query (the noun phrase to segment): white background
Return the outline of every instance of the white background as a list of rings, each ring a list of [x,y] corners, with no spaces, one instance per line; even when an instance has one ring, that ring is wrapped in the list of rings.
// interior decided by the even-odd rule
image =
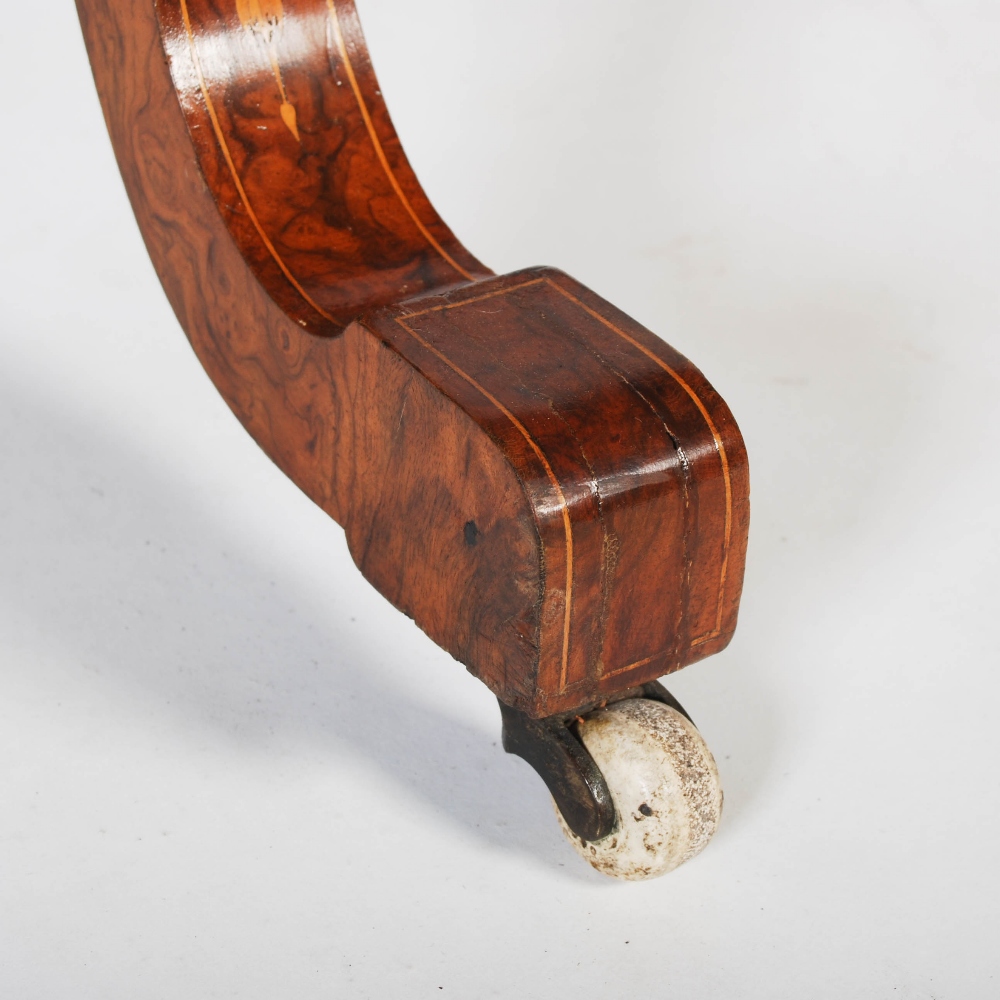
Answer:
[[[413,163],[440,211],[470,248],[499,271],[543,262],[564,268],[689,354],[730,402],[748,441],[753,479],[752,533],[741,625],[731,649],[671,680],[718,756],[727,795],[723,828],[703,856],[661,881],[619,885],[589,870],[561,840],[541,781],[498,747],[499,715],[491,695],[371,590],[352,565],[341,532],[275,471],[225,408],[184,341],[148,263],[112,159],[71,2],[5,4],[0,179],[0,993],[21,1000],[377,997],[993,998],[1000,995],[1000,748],[997,614],[1000,266],[1000,5],[992,0],[506,0],[358,0],[384,90]]]

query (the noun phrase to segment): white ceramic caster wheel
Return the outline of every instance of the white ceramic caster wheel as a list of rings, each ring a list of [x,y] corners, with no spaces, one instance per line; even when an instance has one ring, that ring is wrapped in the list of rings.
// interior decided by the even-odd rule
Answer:
[[[559,820],[564,832],[581,856],[601,872],[617,878],[636,880],[653,878],[666,873],[700,853],[716,830],[722,813],[723,795],[715,761],[700,733],[685,716],[661,702],[639,698],[618,702],[590,714],[578,725],[581,740],[603,773],[617,811],[620,826],[615,832],[598,842],[587,842],[570,831],[560,814]]]

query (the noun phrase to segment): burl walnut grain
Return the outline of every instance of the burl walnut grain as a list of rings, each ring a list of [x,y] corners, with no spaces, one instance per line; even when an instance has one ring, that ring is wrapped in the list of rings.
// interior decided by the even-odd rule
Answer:
[[[237,417],[279,467],[345,528],[352,555],[368,580],[508,703],[536,717],[587,707],[612,693],[668,673],[725,647],[735,629],[746,548],[749,486],[745,448],[730,411],[697,369],[663,342],[568,276],[547,268],[497,278],[463,248],[426,199],[391,127],[351,0],[76,0],[105,116],[132,205],[163,286],[199,358]]]

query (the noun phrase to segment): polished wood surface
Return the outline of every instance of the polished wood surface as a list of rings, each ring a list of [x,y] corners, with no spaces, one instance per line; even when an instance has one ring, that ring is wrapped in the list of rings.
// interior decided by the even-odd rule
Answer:
[[[586,707],[722,649],[735,629],[746,548],[749,490],[745,448],[730,411],[695,367],[649,332],[566,275],[543,268],[497,278],[464,249],[433,210],[402,152],[371,69],[353,2],[338,0],[77,0],[94,73],[126,186],[157,271],[196,352],[232,409],[268,454],[304,491],[345,527],[352,554],[369,581],[507,702],[535,718]]]
[[[255,272],[285,311],[315,333],[338,331],[365,309],[429,290],[468,282],[491,273],[466,251],[440,219],[420,187],[395,134],[369,60],[354,5],[347,0],[156,0],[164,45],[202,171],[220,207],[228,229]]]
[[[700,373],[687,361],[618,310],[564,274],[548,269],[533,269],[371,314],[359,323],[397,353],[491,438],[519,480],[541,545],[534,562],[541,570],[536,604],[538,671],[533,677],[538,711],[555,712],[661,675],[723,647],[735,627],[746,532],[746,468],[742,443],[731,415]],[[387,506],[380,502],[364,509],[364,523],[374,518],[388,537],[411,520],[425,488],[416,468],[407,500]],[[434,544],[445,567],[461,557],[461,512],[457,509]],[[363,570],[371,563],[393,574],[402,562],[394,552],[360,548],[349,517],[348,538]],[[528,579],[506,551],[509,567],[498,578]],[[525,617],[519,610],[508,626],[523,637]],[[464,484],[469,466],[449,478]],[[388,588],[370,571],[368,575],[385,594]],[[406,600],[392,594],[395,603],[409,611]],[[487,530],[480,551],[493,541]],[[489,499],[478,507],[489,513]]]

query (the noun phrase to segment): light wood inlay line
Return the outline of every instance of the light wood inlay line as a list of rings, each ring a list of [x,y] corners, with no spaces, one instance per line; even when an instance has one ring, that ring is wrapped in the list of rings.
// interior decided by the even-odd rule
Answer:
[[[224,135],[218,115],[209,92],[197,51],[195,38],[188,8],[187,0],[180,0],[180,6],[188,40],[191,57],[198,77],[200,89],[218,142],[242,203],[252,223],[268,251],[288,280],[307,303],[320,315],[332,323],[336,323],[335,319],[313,300],[294,276],[265,232],[250,202],[240,178]]]
[[[385,174],[399,200],[424,238],[437,253],[453,268],[467,280],[474,281],[474,276],[453,259],[435,238],[419,218],[411,203],[402,189],[387,158],[380,140],[376,132],[365,100],[359,85],[347,50],[334,0],[327,0],[333,28],[335,43],[344,66],[373,147]]]
[[[653,352],[610,321],[549,279],[545,279],[546,283],[612,331],[632,345],[665,371],[690,397],[698,409],[713,437],[720,460],[724,483],[726,500],[724,530],[723,558],[721,568],[715,630],[691,641],[692,646],[707,642],[721,634],[724,596],[726,583],[732,523],[732,485],[728,458],[723,440],[707,408],[692,387],[676,371]],[[632,666],[642,665],[650,660],[645,660]]]
[[[724,442],[706,406],[695,391],[678,372],[637,340],[548,278],[538,278],[482,295],[413,312],[404,317],[397,317],[396,322],[428,350],[493,403],[516,427],[542,463],[560,499],[567,542],[567,577],[561,691],[565,691],[567,681],[572,589],[572,525],[564,493],[543,451],[520,421],[498,400],[473,378],[412,329],[405,321],[436,312],[454,309],[511,293],[539,284],[547,284],[613,332],[640,351],[668,374],[693,401],[712,435],[720,460],[725,490],[725,512],[723,550],[715,629],[691,640],[690,646],[694,647],[717,638],[722,633],[722,621],[732,524],[732,489],[729,463]],[[603,677],[612,677],[643,666],[660,656],[671,653],[668,649],[605,673]]]
[[[490,401],[496,408],[506,416],[522,436],[541,463],[558,497],[566,542],[566,574],[562,653],[560,677],[560,693],[565,691],[567,685],[573,586],[573,536],[568,504],[561,485],[543,451],[517,417],[498,399],[470,375],[465,372],[408,325],[405,320],[413,317],[396,317],[396,322],[419,343]],[[452,308],[504,294],[515,289],[505,289],[476,299],[411,314],[417,316],[447,308]]]
[[[274,32],[280,28],[284,18],[283,6],[281,0],[265,0],[263,7],[260,0],[236,0],[236,5],[241,24],[265,46],[281,99],[280,114],[286,126],[298,142],[302,142],[297,125],[297,111],[289,100],[283,79],[275,44]]]
[[[426,309],[407,313],[405,319],[411,319],[437,312],[459,308],[476,303],[501,296],[529,287],[545,283],[548,279],[542,278],[537,278],[478,296],[464,299],[458,302],[453,302],[446,303]]]

